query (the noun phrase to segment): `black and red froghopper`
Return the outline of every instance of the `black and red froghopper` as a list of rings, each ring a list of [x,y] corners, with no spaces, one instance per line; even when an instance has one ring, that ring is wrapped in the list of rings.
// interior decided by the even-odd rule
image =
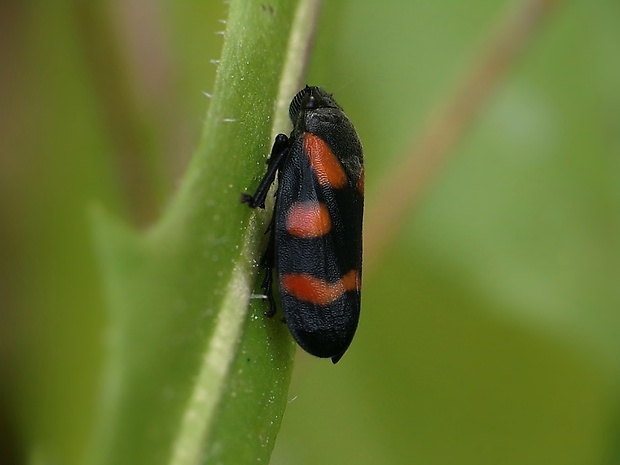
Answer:
[[[242,194],[242,200],[252,208],[263,208],[267,193],[277,174],[278,184],[269,244],[260,263],[267,271],[262,286],[270,302],[269,316],[275,314],[275,304],[272,288],[272,273],[275,268],[285,320],[294,338],[303,349],[316,357],[330,358],[336,364],[349,347],[358,326],[361,296],[362,235],[364,170],[362,145],[352,124],[332,96],[319,87],[306,86],[292,100],[288,111],[294,128],[289,137],[281,133],[276,137],[268,163],[267,172],[253,196]]]

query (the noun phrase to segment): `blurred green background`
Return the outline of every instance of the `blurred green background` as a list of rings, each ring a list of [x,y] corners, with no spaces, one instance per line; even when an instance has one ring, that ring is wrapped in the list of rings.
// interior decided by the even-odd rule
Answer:
[[[484,107],[388,248],[365,272],[362,322],[350,351],[336,367],[298,351],[289,404],[271,463],[276,464],[608,464],[619,463],[620,267],[620,4],[615,0],[563,3],[535,36],[523,56]],[[3,464],[26,448],[36,464],[37,448],[51,449],[71,464],[81,455],[92,421],[105,325],[100,277],[93,248],[89,212],[97,204],[142,227],[152,223],[173,191],[198,140],[214,80],[215,66],[222,44],[226,6],[220,1],[157,2],[133,0],[107,3],[3,1],[0,5],[0,440]],[[356,126],[366,149],[367,211],[380,207],[372,200],[406,156],[428,118],[460,80],[501,16],[520,1],[326,1],[307,82],[332,91]]]

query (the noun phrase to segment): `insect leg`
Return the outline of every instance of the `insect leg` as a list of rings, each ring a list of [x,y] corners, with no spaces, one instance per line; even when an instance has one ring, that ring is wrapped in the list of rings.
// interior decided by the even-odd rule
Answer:
[[[265,276],[261,285],[265,295],[266,295],[269,303],[269,310],[264,314],[269,318],[273,317],[276,313],[275,299],[272,286],[273,280],[273,272],[275,265],[275,247],[273,226],[274,222],[274,215],[266,232],[270,234],[268,244],[261,258],[261,262],[260,263],[261,267],[265,269]]]
[[[284,134],[279,134],[275,139],[270,156],[268,160],[268,168],[266,173],[253,196],[246,193],[241,193],[241,202],[248,204],[250,208],[265,208],[265,199],[271,185],[274,181],[277,171],[282,164],[288,154],[289,144],[289,138]]]

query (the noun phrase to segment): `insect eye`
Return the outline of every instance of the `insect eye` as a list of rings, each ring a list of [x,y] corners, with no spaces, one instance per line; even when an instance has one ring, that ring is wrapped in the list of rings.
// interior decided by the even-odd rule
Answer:
[[[318,106],[318,99],[315,97],[313,93],[310,92],[305,95],[303,100],[302,103],[302,108],[307,109],[316,109]]]

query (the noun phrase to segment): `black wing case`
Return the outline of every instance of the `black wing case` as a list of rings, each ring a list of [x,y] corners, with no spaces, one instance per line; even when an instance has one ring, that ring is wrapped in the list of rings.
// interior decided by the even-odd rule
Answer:
[[[279,172],[279,187],[275,212],[276,263],[282,304],[287,324],[299,345],[311,354],[320,357],[331,357],[335,364],[351,343],[359,321],[361,280],[363,195],[363,169],[350,170],[342,154],[337,153],[339,147],[314,134],[306,132],[295,139],[288,156]],[[356,155],[361,164],[361,145]]]

